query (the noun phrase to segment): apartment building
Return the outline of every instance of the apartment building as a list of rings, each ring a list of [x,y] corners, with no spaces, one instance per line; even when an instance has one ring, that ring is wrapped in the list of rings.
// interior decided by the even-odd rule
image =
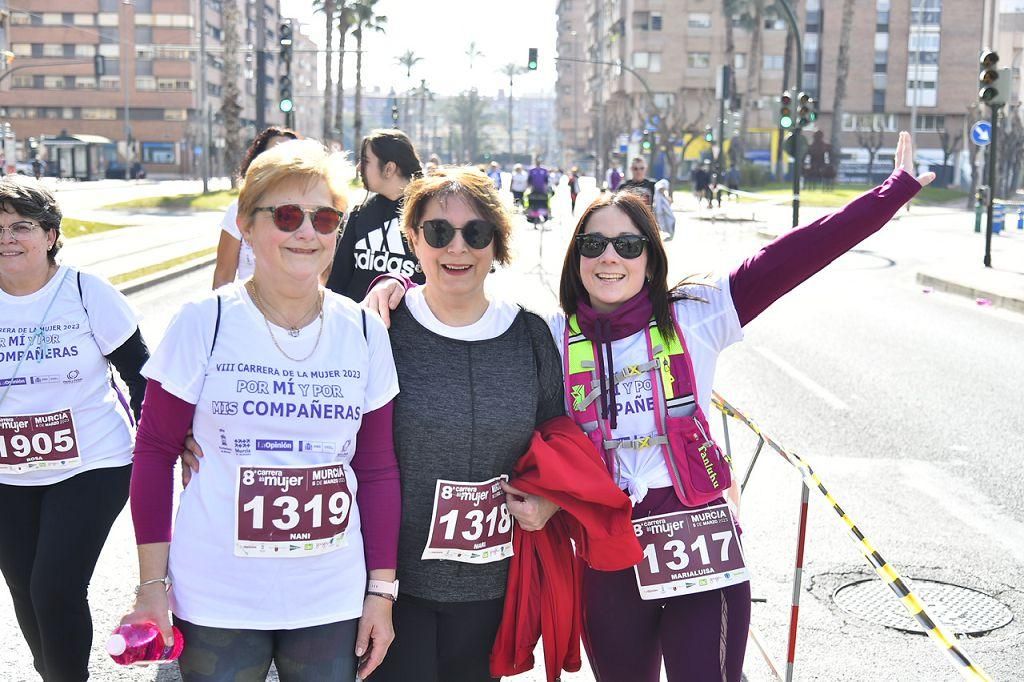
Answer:
[[[570,70],[559,70],[559,112],[579,107],[586,122],[587,150],[605,164],[616,154],[636,153],[643,128],[657,131],[659,146],[667,145],[674,155],[685,154],[679,173],[710,149],[701,139],[686,146],[689,136],[672,135],[672,130],[712,126],[717,139],[722,109],[714,94],[720,66],[730,63],[736,80],[732,103],[745,117],[746,144],[743,151],[747,160],[772,165],[780,138],[772,112],[771,101],[795,82],[795,59],[786,56],[788,23],[771,12],[758,17],[752,1],[726,22],[721,3],[710,0],[562,0],[559,4],[559,48],[574,49],[572,31],[583,38],[582,51],[589,63],[582,93],[574,97]],[[846,88],[839,125],[839,152],[852,174],[861,172],[868,153],[864,143],[878,144],[879,172],[891,161],[898,130],[914,128],[922,163],[940,164],[958,150],[977,92],[977,56],[983,37],[983,11],[978,0],[863,0],[855,5],[850,37],[850,66],[843,78]],[[830,139],[836,88],[843,3],[820,0],[792,0],[803,40],[803,88],[817,98],[821,115],[807,136],[819,129]]]
[[[8,42],[15,57],[0,84],[0,121],[9,122],[16,132],[23,157],[33,154],[57,156],[48,160],[48,172],[69,177],[101,177],[108,169],[139,161],[149,176],[193,176],[199,174],[208,129],[206,115],[210,116],[212,170],[216,175],[230,172],[223,162],[224,135],[220,112],[224,90],[225,9],[230,17],[232,0],[21,0],[9,12]],[[255,134],[256,47],[258,32],[263,30],[267,55],[264,79],[266,124],[284,124],[276,105],[279,64],[276,53],[279,16],[277,0],[266,2],[237,2],[236,7],[243,131],[245,140]],[[205,59],[199,59],[199,25],[206,31]],[[314,70],[300,81],[315,84],[315,59],[301,68]],[[205,110],[199,88],[205,88]],[[73,147],[73,153],[63,154],[64,147]]]

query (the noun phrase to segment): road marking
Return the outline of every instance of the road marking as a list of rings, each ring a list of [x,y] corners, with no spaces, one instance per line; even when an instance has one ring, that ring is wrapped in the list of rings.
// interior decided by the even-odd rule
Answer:
[[[846,411],[850,409],[846,403],[802,372],[768,349],[753,345],[753,350],[777,366],[812,393],[830,405],[837,410]]]

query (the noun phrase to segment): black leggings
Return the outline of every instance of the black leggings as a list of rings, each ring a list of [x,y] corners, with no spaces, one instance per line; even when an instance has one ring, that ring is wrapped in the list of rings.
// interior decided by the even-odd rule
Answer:
[[[394,605],[393,620],[396,636],[382,664],[370,677],[371,682],[486,682],[493,679],[489,672],[489,657],[502,615],[503,599],[465,602],[440,602],[422,599],[402,594]]]
[[[0,485],[0,568],[10,590],[18,623],[33,655],[35,668],[46,682],[77,682],[88,679],[88,663],[93,635],[92,619],[87,598],[87,590],[98,558],[113,523],[124,506],[128,496],[131,466],[90,470],[52,485],[30,486]]]

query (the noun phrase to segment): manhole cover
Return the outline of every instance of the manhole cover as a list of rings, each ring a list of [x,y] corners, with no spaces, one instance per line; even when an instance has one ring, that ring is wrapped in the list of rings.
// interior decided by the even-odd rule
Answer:
[[[924,604],[927,613],[956,634],[983,634],[1008,624],[1013,618],[1011,611],[999,601],[979,591],[958,585],[936,581],[920,579],[912,581],[912,589]],[[924,633],[924,629],[906,610],[891,589],[875,578],[851,582],[837,588],[833,595],[833,601],[843,610],[857,617],[905,632]]]

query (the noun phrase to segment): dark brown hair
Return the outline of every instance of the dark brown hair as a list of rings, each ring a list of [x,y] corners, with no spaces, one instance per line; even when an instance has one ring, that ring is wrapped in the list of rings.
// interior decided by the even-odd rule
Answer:
[[[379,170],[383,171],[385,164],[389,162],[395,163],[399,173],[404,179],[409,180],[422,174],[422,164],[412,143],[405,133],[397,129],[378,129],[373,131],[362,140],[359,159],[360,171],[362,175],[362,164],[365,158],[365,150],[368,144],[379,161]]]
[[[512,226],[507,212],[502,204],[493,182],[487,175],[473,167],[460,167],[450,166],[439,168],[427,175],[414,179],[405,189],[402,216],[403,229],[408,238],[418,231],[428,203],[432,198],[441,201],[451,197],[459,197],[466,201],[481,217],[496,226],[494,237],[494,259],[506,266],[510,261],[509,244]]]
[[[55,258],[62,245],[60,237],[60,229],[62,218],[62,212],[54,196],[49,189],[35,179],[13,174],[0,178],[0,211],[7,213],[16,213],[24,218],[37,221],[45,232],[55,231],[57,238],[47,252],[47,257],[50,263],[55,263]]]
[[[238,177],[244,179],[249,167],[255,158],[267,150],[270,140],[276,137],[286,137],[296,140],[301,138],[298,133],[288,128],[276,126],[271,126],[266,128],[256,136],[250,145],[242,162],[239,167],[238,172]]]
[[[612,207],[620,209],[647,240],[646,246],[648,291],[653,310],[653,314],[660,332],[667,339],[676,336],[670,310],[672,302],[683,299],[706,300],[681,291],[679,287],[693,282],[686,279],[670,291],[667,283],[668,261],[656,219],[644,199],[631,192],[619,192],[602,196],[592,202],[583,212],[569,242],[562,268],[559,291],[559,299],[562,310],[568,315],[576,314],[581,297],[588,298],[580,272],[580,256],[575,237],[584,233],[590,220],[598,211]]]

